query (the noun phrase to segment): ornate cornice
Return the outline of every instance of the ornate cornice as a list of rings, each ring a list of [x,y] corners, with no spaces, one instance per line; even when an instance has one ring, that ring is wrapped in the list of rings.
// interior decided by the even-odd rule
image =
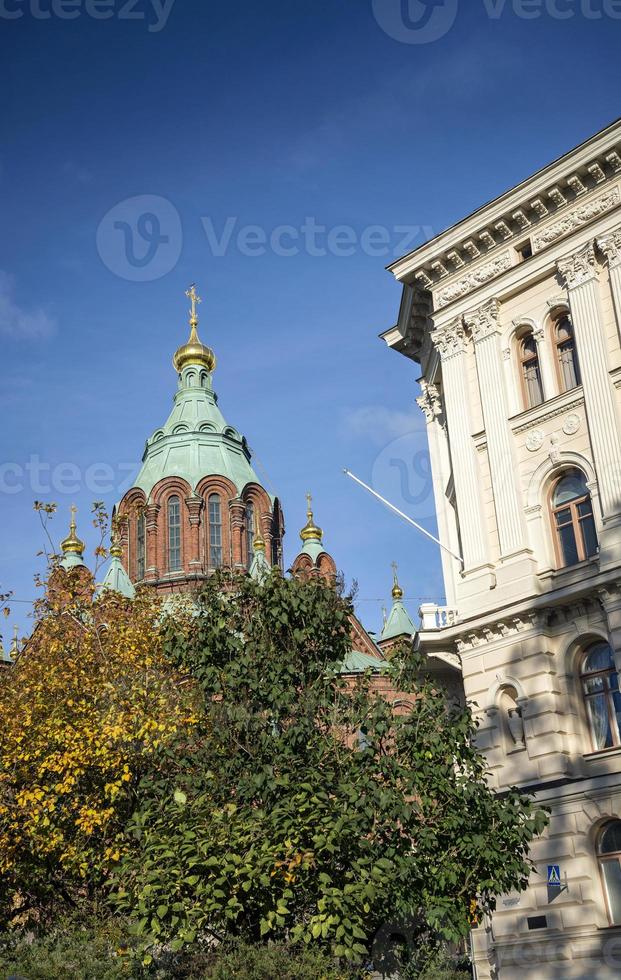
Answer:
[[[581,396],[558,406],[551,410],[538,413],[534,417],[519,425],[512,428],[515,435],[519,434],[529,430],[536,426],[539,426],[552,419],[576,409],[584,404],[584,398]]]
[[[471,292],[511,267],[511,253],[507,250],[491,261],[478,267],[438,292],[434,297],[434,307],[438,309]]]
[[[581,206],[569,211],[562,219],[533,235],[532,240],[533,253],[539,251],[561,238],[565,237],[592,220],[613,209],[621,203],[621,196],[618,186],[614,186],[606,193],[589,201],[584,202]]]
[[[621,266],[621,226],[606,235],[601,236],[596,239],[597,246],[605,257],[610,268]]]
[[[593,243],[589,242],[586,246],[557,262],[557,269],[565,287],[570,291],[598,278],[598,272]]]
[[[464,319],[466,326],[471,332],[474,342],[478,343],[494,334],[500,333],[501,330],[499,321],[500,309],[500,304],[497,299],[493,298],[478,308],[466,313]]]
[[[461,317],[457,317],[441,327],[438,328],[431,333],[431,340],[443,360],[462,353],[466,350],[467,345],[467,341],[464,324]]]
[[[441,401],[439,391],[436,385],[428,382],[424,378],[419,382],[423,393],[416,400],[417,404],[423,412],[428,423],[433,422],[441,413]]]

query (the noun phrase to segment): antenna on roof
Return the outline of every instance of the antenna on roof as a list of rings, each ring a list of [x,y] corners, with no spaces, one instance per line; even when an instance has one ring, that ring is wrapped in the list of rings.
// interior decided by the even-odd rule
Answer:
[[[449,554],[463,566],[463,558],[452,551],[447,547],[438,539],[408,516],[353,474],[348,469],[344,468],[343,472],[349,477],[361,486],[387,507],[407,522]]]

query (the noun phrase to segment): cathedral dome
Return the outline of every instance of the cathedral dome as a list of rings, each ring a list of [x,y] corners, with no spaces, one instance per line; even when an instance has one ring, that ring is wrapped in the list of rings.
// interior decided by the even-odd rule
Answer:
[[[197,305],[201,300],[196,293],[194,283],[186,293],[191,302],[190,319],[190,335],[188,341],[177,349],[173,357],[173,366],[180,374],[184,367],[191,365],[202,367],[211,373],[215,369],[216,359],[213,350],[202,343],[197,333],[198,319],[196,309]]]

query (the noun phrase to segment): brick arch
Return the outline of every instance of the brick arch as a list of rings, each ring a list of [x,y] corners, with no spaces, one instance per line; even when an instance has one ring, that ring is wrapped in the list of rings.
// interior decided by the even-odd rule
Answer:
[[[319,555],[317,562],[317,567],[319,574],[323,577],[332,581],[336,578],[337,572],[335,563],[332,557],[328,553],[324,552]]]
[[[195,493],[203,499],[202,526],[200,537],[203,556],[203,566],[206,571],[210,568],[209,559],[210,555],[209,550],[210,543],[209,536],[209,517],[208,502],[211,494],[216,493],[220,496],[221,502],[222,537],[222,558],[224,567],[230,567],[234,566],[233,547],[233,538],[231,521],[230,502],[237,497],[237,491],[234,485],[228,478],[218,475],[212,475],[202,479],[197,486]]]
[[[256,483],[247,483],[242,492],[241,497],[245,508],[248,503],[252,503],[255,511],[255,517],[259,516],[261,529],[263,536],[268,538],[266,552],[270,555],[271,547],[272,501],[263,487]],[[244,514],[244,526],[241,544],[242,561],[248,565],[251,558],[248,552],[248,546],[247,542],[248,532]]]
[[[137,521],[140,513],[145,511],[147,501],[143,490],[136,487],[130,489],[124,496],[118,506],[113,509],[113,525],[118,522],[118,531],[121,545],[123,549],[122,563],[133,582],[137,580]]]
[[[310,556],[303,554],[299,554],[294,561],[290,570],[292,575],[296,576],[299,575],[303,577],[312,575],[314,568],[314,564]]]
[[[185,502],[192,494],[192,489],[186,480],[176,475],[160,480],[151,491],[147,513],[148,545],[149,555],[147,564],[157,568],[159,578],[165,577],[171,574],[169,568],[168,539],[168,501],[173,496],[178,496],[180,503],[181,540],[181,572],[190,572],[189,564],[192,553],[192,533],[189,516]]]

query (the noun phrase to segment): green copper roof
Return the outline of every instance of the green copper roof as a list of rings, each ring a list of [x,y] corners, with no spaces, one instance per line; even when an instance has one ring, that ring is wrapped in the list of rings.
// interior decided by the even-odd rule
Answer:
[[[110,589],[115,591],[128,598],[134,598],[135,594],[135,589],[120,559],[117,555],[112,555],[108,569],[98,591],[102,592]]]
[[[67,571],[76,567],[82,566],[86,567],[82,557],[82,555],[71,552],[64,554],[59,563],[60,567]]]
[[[352,650],[347,657],[340,669],[340,674],[347,674],[362,673],[366,670],[370,669],[377,673],[382,667],[384,661],[380,659],[359,651]]]
[[[260,483],[250,463],[251,454],[244,437],[226,422],[217,404],[217,397],[213,391],[211,374],[197,365],[189,365],[181,371],[172,411],[164,426],[156,431],[147,442],[143,456],[143,465],[133,485],[142,489],[148,499],[153,487],[165,477],[176,476],[186,479],[193,491],[205,475],[218,475],[227,477],[241,494],[247,483]]]
[[[381,633],[381,640],[393,639],[400,636],[411,636],[415,634],[416,630],[415,626],[409,614],[400,599],[393,601],[392,608]]]

